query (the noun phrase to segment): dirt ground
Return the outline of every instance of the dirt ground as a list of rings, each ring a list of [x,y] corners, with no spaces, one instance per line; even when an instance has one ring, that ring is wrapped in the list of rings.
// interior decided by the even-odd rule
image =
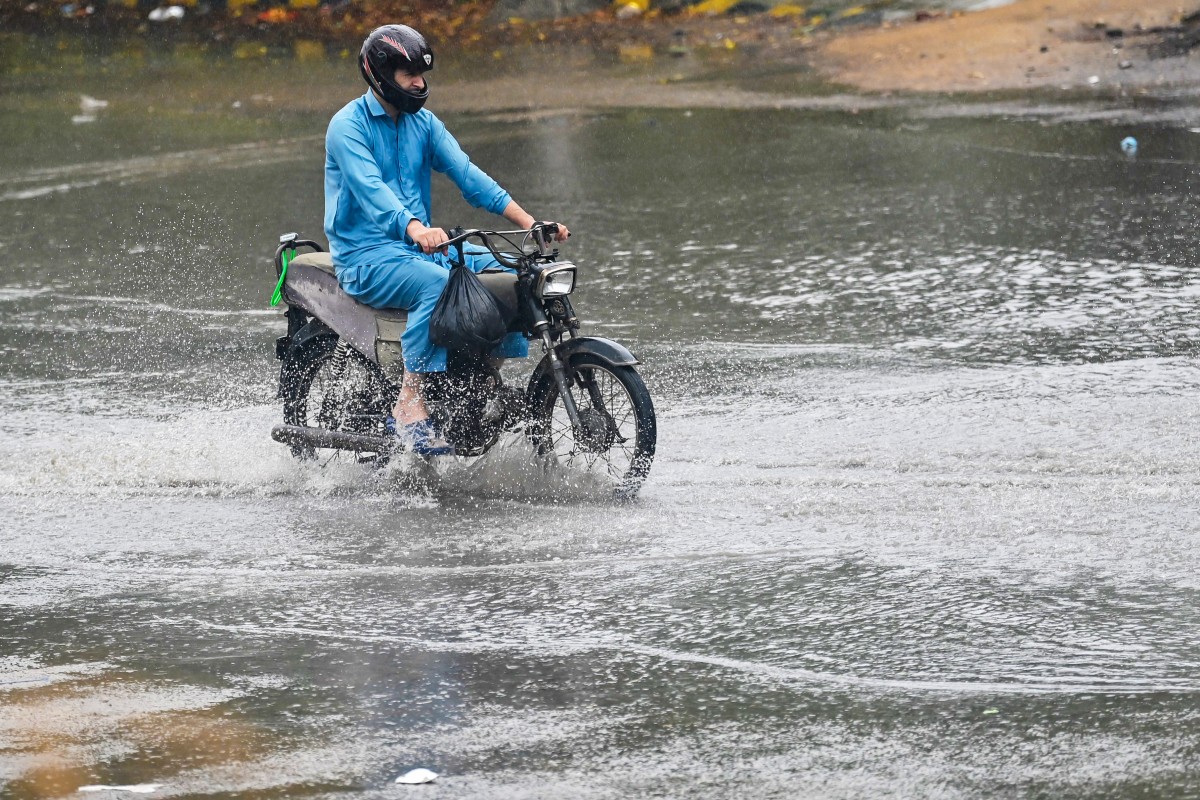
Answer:
[[[1196,7],[1176,0],[1017,0],[1015,4],[973,13],[848,32],[823,40],[811,55],[813,66],[832,81],[871,91],[968,92],[1031,88],[1113,87],[1135,91],[1165,85],[1200,84],[1200,58],[1190,55],[1190,23],[1180,24]]]
[[[798,4],[791,16],[759,13],[709,15],[652,11],[644,16],[624,20],[612,7],[588,15],[534,23],[490,21],[491,0],[460,0],[447,15],[445,0],[382,0],[350,7],[341,18],[315,9],[294,14],[276,9],[237,16],[189,14],[169,38],[208,42],[249,40],[286,47],[297,37],[326,41],[329,48],[354,48],[365,32],[381,22],[410,17],[440,46],[451,46],[465,54],[503,52],[524,48],[611,55],[641,74],[642,94],[705,105],[702,91],[674,79],[695,72],[688,65],[723,63],[752,73],[791,72],[818,76],[870,102],[864,95],[974,93],[1036,89],[1090,89],[1105,97],[1132,95],[1200,96],[1200,0],[1020,0],[998,8],[968,13],[919,12],[893,22],[892,3],[864,4],[853,17],[816,22],[822,17]],[[145,22],[141,13],[115,4],[92,16],[64,18],[52,0],[0,0],[0,30],[140,35],[162,33]],[[612,102],[629,103],[627,88]],[[753,84],[739,86],[743,94],[755,92]]]
[[[809,71],[847,90],[879,95],[1011,92],[1032,89],[1094,91],[1098,97],[1200,95],[1200,0],[1018,0],[1010,5],[969,13],[917,13],[902,21],[882,22],[864,21],[813,28],[807,19],[787,19],[764,14],[707,17],[687,14],[623,21],[605,13],[541,28],[552,42],[634,52],[640,47],[652,49],[657,56],[683,49],[693,53],[728,48],[749,68]]]
[[[607,14],[560,22],[538,29],[553,42],[621,50],[649,47],[659,55],[683,48],[693,51],[729,48],[753,68],[793,68],[811,71],[846,89],[877,93],[980,93],[1034,89],[1066,90],[1089,89],[1103,96],[1200,94],[1200,0],[1018,0],[1010,5],[969,13],[918,13],[900,21],[873,23],[869,17],[843,25],[810,26],[810,18],[782,18],[765,14],[705,16],[688,14],[622,21]]]

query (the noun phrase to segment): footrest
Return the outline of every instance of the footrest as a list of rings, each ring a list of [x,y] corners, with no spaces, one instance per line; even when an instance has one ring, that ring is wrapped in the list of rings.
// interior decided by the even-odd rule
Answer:
[[[281,424],[273,427],[271,431],[272,439],[283,444],[352,451],[381,453],[390,450],[392,445],[390,437],[350,433],[317,428]]]

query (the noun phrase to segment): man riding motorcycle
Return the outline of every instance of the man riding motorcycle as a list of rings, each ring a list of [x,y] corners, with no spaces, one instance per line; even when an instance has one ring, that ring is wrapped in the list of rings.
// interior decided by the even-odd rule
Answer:
[[[358,67],[370,90],[335,113],[328,127],[326,141],[324,226],[339,284],[346,293],[368,306],[408,310],[407,327],[401,339],[405,370],[400,392],[388,425],[414,453],[427,456],[453,454],[453,448],[433,425],[422,394],[422,376],[446,370],[447,352],[430,341],[430,317],[448,279],[451,264],[444,247],[449,238],[444,229],[431,227],[431,169],[445,174],[458,187],[467,203],[500,215],[522,229],[537,223],[498,183],[472,163],[442,122],[424,106],[430,90],[424,76],[434,65],[434,54],[422,35],[406,25],[385,25],[372,32],[363,43]],[[504,340],[491,355],[498,357],[528,356],[528,342],[516,332]],[[476,272],[501,266],[488,252],[466,250],[466,264]],[[570,235],[566,226],[559,224],[557,239],[562,242]]]

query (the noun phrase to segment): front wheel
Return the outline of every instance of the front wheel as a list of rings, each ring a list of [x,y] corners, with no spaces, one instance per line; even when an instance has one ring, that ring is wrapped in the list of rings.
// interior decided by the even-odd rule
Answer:
[[[632,366],[615,366],[591,353],[580,353],[569,361],[570,391],[579,412],[580,424],[577,429],[572,425],[553,377],[549,372],[542,375],[531,391],[532,422],[529,428],[529,436],[539,454],[553,458],[564,467],[583,471],[608,485],[617,499],[627,500],[635,497],[650,469],[656,447],[656,417],[651,397],[641,377]]]

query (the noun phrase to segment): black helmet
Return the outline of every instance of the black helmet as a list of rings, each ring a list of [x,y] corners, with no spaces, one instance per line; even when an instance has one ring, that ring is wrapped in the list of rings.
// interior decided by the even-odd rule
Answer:
[[[402,69],[413,74],[421,74],[433,68],[433,52],[423,36],[410,26],[393,24],[380,27],[369,34],[362,46],[359,63],[360,71],[368,84],[387,102],[404,113],[416,113],[422,108],[428,96],[428,84],[416,92],[403,89],[395,81],[394,76],[397,69]]]

